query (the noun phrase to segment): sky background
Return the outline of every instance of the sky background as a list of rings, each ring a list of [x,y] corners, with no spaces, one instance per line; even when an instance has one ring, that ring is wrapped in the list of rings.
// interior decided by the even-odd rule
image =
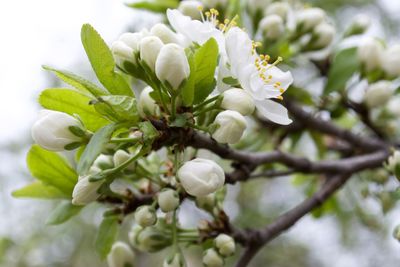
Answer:
[[[44,64],[81,73],[89,70],[89,64],[80,41],[80,29],[83,23],[91,23],[109,44],[119,36],[127,26],[135,25],[139,28],[146,23],[142,20],[144,14],[130,9],[123,5],[123,1],[115,0],[33,0],[0,0],[0,33],[2,37],[0,43],[0,89],[2,93],[0,99],[0,174],[15,174],[26,171],[24,160],[26,150],[14,156],[6,155],[1,151],[1,146],[29,139],[30,128],[36,117],[39,106],[35,101],[40,91],[49,85],[48,75],[40,66]],[[314,256],[332,267],[363,266],[363,262],[371,259],[365,255],[377,253],[382,250],[383,255],[377,256],[377,263],[388,254],[393,262],[400,262],[400,245],[392,239],[381,246],[376,246],[376,240],[367,233],[365,235],[364,246],[355,251],[348,251],[335,245],[339,242],[339,235],[335,230],[335,223],[330,217],[317,221],[308,217],[290,231],[290,236],[310,244],[315,250]],[[20,211],[24,208],[34,206],[34,204],[27,204],[26,200],[15,200],[10,197],[10,192],[24,183],[24,179],[6,180],[0,182],[0,217],[8,220],[0,219],[0,234],[11,232],[16,235],[21,235],[26,229],[24,225],[17,227],[23,215],[11,211]],[[382,6],[392,14],[400,14],[400,0],[381,0]],[[398,212],[390,214],[385,220],[392,226],[399,222],[400,216]],[[323,255],[336,259],[336,263],[328,263]],[[27,211],[24,216],[34,213],[35,209]],[[146,15],[150,22],[156,18]],[[370,204],[373,211],[379,208]]]

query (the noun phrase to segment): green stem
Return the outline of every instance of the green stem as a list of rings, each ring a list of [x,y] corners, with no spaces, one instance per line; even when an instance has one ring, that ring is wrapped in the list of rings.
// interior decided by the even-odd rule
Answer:
[[[135,137],[133,138],[112,138],[110,141],[110,142],[115,143],[133,142],[139,141],[142,138],[140,137]]]
[[[218,96],[215,96],[209,99],[198,105],[193,108],[193,111],[196,111],[200,109],[210,103],[216,100],[220,97],[220,95],[216,95]]]

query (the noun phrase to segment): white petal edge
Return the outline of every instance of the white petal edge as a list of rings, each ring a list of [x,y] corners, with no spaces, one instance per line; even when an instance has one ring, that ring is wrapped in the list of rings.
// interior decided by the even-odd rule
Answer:
[[[282,105],[278,103],[268,99],[263,99],[265,100],[255,100],[255,104],[258,111],[262,117],[264,117],[269,120],[278,124],[285,125],[292,123],[292,121],[288,116],[288,112],[286,108]]]

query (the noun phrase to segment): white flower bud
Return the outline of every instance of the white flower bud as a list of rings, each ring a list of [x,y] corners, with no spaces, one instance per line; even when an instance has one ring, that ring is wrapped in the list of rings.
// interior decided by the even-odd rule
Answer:
[[[221,267],[224,265],[224,261],[222,257],[213,249],[212,248],[207,250],[206,250],[203,256],[203,262],[206,267]]]
[[[171,43],[180,44],[180,40],[177,34],[174,32],[164,24],[158,23],[151,28],[150,32],[155,36],[156,36],[165,44]]]
[[[99,181],[91,182],[89,180],[90,175],[85,175],[87,176],[80,176],[78,181],[73,190],[72,197],[72,204],[77,205],[86,205],[96,200],[96,199],[101,195],[97,192],[101,185],[102,185],[103,181]]]
[[[148,86],[144,88],[140,94],[139,99],[137,106],[139,114],[142,118],[147,118],[148,116],[159,117],[160,115],[160,109],[153,98],[149,94],[154,91],[153,90],[150,86]]]
[[[97,167],[103,170],[108,169],[114,167],[113,160],[112,156],[101,154],[96,158],[96,159],[93,164],[93,166]]]
[[[204,196],[200,196],[196,197],[196,206],[200,208],[201,209],[208,211],[212,211],[213,209],[216,205],[216,196],[215,192]]]
[[[400,97],[395,97],[391,99],[390,99],[389,103],[388,101],[387,109],[391,114],[397,117],[400,117]]]
[[[127,160],[131,158],[131,155],[125,151],[123,150],[117,150],[113,156],[113,160],[114,166],[118,166],[122,164],[127,161]],[[127,169],[132,171],[133,170],[135,169],[135,162],[133,162],[128,165]]]
[[[235,243],[234,239],[230,236],[225,234],[219,234],[215,240],[214,239],[215,246],[220,254],[223,256],[228,256],[232,255],[235,251]]]
[[[147,65],[154,73],[156,61],[159,53],[161,49],[164,45],[162,41],[158,37],[154,36],[148,36],[141,39],[139,47],[140,47],[140,57]]]
[[[193,0],[187,0],[185,1],[181,1],[178,7],[178,10],[183,14],[192,18],[193,19],[201,20],[201,14],[199,10],[199,8],[203,6],[203,5],[201,2]]]
[[[384,59],[382,64],[383,66],[384,71],[389,75],[393,77],[395,77],[400,76],[400,44],[397,44],[392,46],[384,52]]]
[[[165,259],[163,263],[163,267],[184,267],[184,265],[181,254],[176,253],[171,259]]]
[[[245,116],[248,115],[252,114],[255,108],[255,105],[253,99],[245,90],[237,88],[232,88],[223,92],[223,99],[221,103],[221,107],[224,109],[229,110],[233,110],[238,112]]]
[[[45,149],[52,151],[61,151],[65,150],[65,146],[71,143],[77,142],[81,140],[81,138],[73,134],[69,129],[70,126],[82,127],[79,121],[73,117],[65,113],[56,111],[48,110],[41,110],[39,113],[39,118],[34,124],[31,131],[32,137],[36,143]]]
[[[369,38],[359,45],[358,50],[358,57],[359,59],[363,64],[366,70],[367,71],[371,71],[380,68],[382,64],[383,54],[383,45],[375,39]]]
[[[259,26],[260,29],[264,37],[267,38],[275,40],[282,36],[284,32],[284,25],[283,20],[280,16],[273,14],[274,15],[269,15],[265,17],[260,21]]]
[[[125,267],[127,263],[128,264],[133,267],[133,261],[134,263],[135,256],[131,248],[126,243],[118,241],[118,242],[114,243],[112,247],[110,252],[107,257],[107,262],[109,267]]]
[[[143,228],[139,226],[135,226],[128,235],[130,241],[133,246],[141,251],[146,252],[156,252],[167,247],[171,245],[172,241],[170,236],[166,235],[154,226]]]
[[[181,184],[187,193],[193,196],[204,196],[213,193],[219,189],[224,185],[225,179],[225,174],[222,168],[218,164],[211,160],[199,158],[197,158],[183,164],[178,171],[177,174]]]
[[[321,49],[326,47],[330,45],[332,42],[334,38],[336,32],[334,27],[332,25],[325,23],[321,23],[314,28],[314,33],[317,37],[314,43],[313,42],[313,47],[317,49]]]
[[[140,41],[143,37],[143,35],[140,31],[139,33],[125,33],[120,36],[119,39],[112,44],[111,49],[112,52],[116,61],[117,65],[123,67],[123,62],[126,61],[136,64],[137,62],[135,52],[136,54],[139,50],[139,45]]]
[[[183,81],[189,77],[190,71],[189,63],[184,50],[181,46],[174,44],[166,44],[161,50],[159,54],[155,65],[155,69],[156,75],[160,81],[164,82],[168,82],[175,90],[179,88]]]
[[[398,151],[396,150],[388,159],[388,168],[391,172],[395,172],[396,168],[400,163],[400,151]]]
[[[301,25],[303,31],[309,31],[319,24],[325,19],[326,15],[324,11],[322,9],[318,8],[308,8],[310,9],[305,9],[299,12],[298,12],[296,20],[298,25]]]
[[[136,209],[134,216],[135,220],[139,225],[143,227],[147,227],[155,224],[157,220],[157,217],[154,208],[151,208],[153,207],[147,205],[143,205]]]
[[[216,116],[214,123],[219,126],[212,135],[215,140],[221,143],[225,143],[232,144],[237,143],[241,138],[247,126],[245,118],[239,112],[230,110],[225,111],[221,112]]]
[[[179,205],[180,201],[178,193],[174,190],[172,189],[165,189],[159,193],[158,196],[158,204],[160,208],[163,212],[170,212],[175,210]]]
[[[369,17],[365,15],[361,14],[355,16],[349,28],[346,33],[346,36],[348,36],[360,34],[364,33],[369,27],[371,23],[371,21]]]
[[[367,90],[364,96],[364,100],[366,104],[369,108],[373,108],[384,105],[389,101],[393,93],[393,91],[391,87],[391,82],[382,80],[370,85]]]
[[[282,2],[274,2],[267,6],[266,10],[265,11],[265,15],[272,15],[274,14],[280,16],[285,21],[290,10],[290,6],[288,3]]]

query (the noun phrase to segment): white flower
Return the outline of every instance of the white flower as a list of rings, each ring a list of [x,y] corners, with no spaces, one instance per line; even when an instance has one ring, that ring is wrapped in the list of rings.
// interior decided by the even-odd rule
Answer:
[[[375,39],[371,38],[368,38],[358,46],[358,57],[359,59],[363,64],[366,70],[367,71],[371,71],[380,68],[382,64],[383,54],[383,45]]]
[[[206,267],[221,267],[224,265],[224,261],[223,259],[214,249],[210,248],[211,249],[206,250],[203,256],[203,262]]]
[[[32,137],[36,143],[45,149],[52,151],[61,151],[65,150],[65,146],[71,143],[77,142],[81,140],[81,138],[74,135],[69,129],[70,126],[82,127],[79,121],[73,117],[65,113],[56,111],[48,110],[41,110],[39,113],[39,118],[34,124],[31,130]]]
[[[271,39],[277,39],[282,36],[282,35],[284,31],[284,26],[283,19],[278,15],[273,14],[265,17],[261,20],[259,24],[259,28],[261,31],[264,37]]]
[[[219,126],[212,135],[215,140],[221,143],[225,143],[232,144],[237,143],[241,138],[247,126],[245,118],[239,112],[230,110],[226,110],[219,113],[216,117],[214,123]]]
[[[110,252],[107,257],[107,262],[109,267],[125,267],[127,263],[131,265],[129,266],[133,266],[133,261],[134,263],[135,256],[131,248],[126,243],[119,241],[115,243],[114,243],[112,247]]]
[[[120,36],[119,39],[112,44],[111,49],[112,52],[116,61],[117,65],[123,67],[124,60],[132,63],[135,64],[137,63],[136,56],[135,54],[138,53],[139,49],[139,45],[140,41],[143,37],[143,33],[142,32],[138,32],[136,33],[125,33]]]
[[[373,108],[378,107],[384,105],[388,102],[391,97],[393,93],[393,91],[391,87],[391,82],[382,80],[370,85],[367,90],[364,96],[364,100],[368,107]]]
[[[144,37],[140,42],[140,57],[154,73],[155,67],[155,65],[157,57],[160,51],[163,46],[163,43],[158,37],[154,36],[147,36],[149,37]]]
[[[174,32],[168,27],[164,24],[160,23],[157,23],[151,28],[150,33],[155,36],[157,37],[165,44],[173,43],[182,45],[184,41],[183,38],[185,38],[181,35],[179,35]]]
[[[137,106],[139,114],[142,118],[145,118],[150,115],[150,116],[159,117],[160,115],[160,109],[153,98],[149,94],[154,91],[153,90],[150,86],[148,86],[144,88],[140,94],[139,99]]]
[[[190,69],[188,61],[184,49],[180,46],[176,44],[167,44],[161,48],[155,64],[155,73],[159,80],[163,82],[167,82],[171,85],[173,89],[177,90],[180,86],[184,80],[188,78],[190,74]]]
[[[225,174],[222,168],[218,164],[211,160],[199,158],[197,158],[183,164],[178,171],[177,175],[183,187],[187,193],[193,196],[203,196],[207,195],[216,191],[222,187],[225,181]]]
[[[324,11],[322,9],[318,8],[308,8],[310,9],[305,9],[297,13],[296,20],[298,25],[302,25],[301,26],[302,31],[309,31],[319,24],[325,19],[326,15]]]
[[[265,11],[265,15],[270,15],[274,14],[280,16],[285,21],[290,10],[290,6],[288,3],[282,2],[275,2],[268,5]]]
[[[348,31],[349,35],[357,34],[361,34],[365,32],[369,27],[371,23],[371,20],[369,16],[362,14],[358,14],[360,15],[355,16],[350,26]]]
[[[217,41],[219,48],[221,54],[224,54],[225,44],[225,40],[224,36],[222,32],[216,28],[217,23],[216,20],[216,15],[215,13],[210,16],[206,20],[202,22],[198,20],[193,20],[191,17],[183,15],[182,13],[177,10],[167,9],[167,15],[168,21],[175,30],[177,32],[183,35],[192,42],[198,43],[200,46],[206,42],[211,38],[213,38]]]
[[[388,159],[388,167],[390,171],[395,172],[396,170],[396,166],[400,164],[400,151],[396,150]]]
[[[251,115],[255,109],[255,105],[253,99],[245,90],[237,88],[232,88],[223,92],[223,99],[221,103],[221,107],[224,109],[229,110],[233,110],[238,112],[245,116],[247,115]]]
[[[235,251],[235,243],[234,239],[230,236],[225,234],[219,234],[214,241],[215,246],[220,254],[224,256],[228,256],[232,255]]]
[[[89,181],[90,175],[86,175],[84,176],[80,176],[78,181],[73,190],[72,197],[72,204],[77,205],[86,205],[96,200],[96,199],[101,195],[97,192],[101,185],[102,185],[103,181],[99,181],[91,182]]]
[[[314,43],[312,44],[314,48],[319,49],[324,48],[330,45],[332,42],[334,38],[336,32],[334,27],[331,25],[326,23],[322,23],[320,24],[314,28],[314,32],[312,32],[316,35],[316,39]]]
[[[113,156],[113,160],[114,166],[118,166],[122,164],[131,158],[131,155],[125,151],[121,149],[120,149],[116,151]],[[133,170],[135,169],[135,162],[133,162],[128,165],[127,169],[132,171]]]
[[[163,263],[163,267],[184,267],[184,266],[181,255],[177,253],[177,254],[174,255],[172,259],[165,259]]]
[[[388,103],[387,108],[389,112],[397,117],[400,117],[400,97],[393,97]]]
[[[392,46],[384,52],[383,68],[387,74],[394,77],[395,76],[400,76],[400,44],[397,44]]]
[[[228,31],[226,38],[226,49],[232,76],[238,79],[243,89],[247,91],[253,98],[257,109],[262,116],[276,123],[286,125],[292,122],[288,117],[288,113],[285,107],[269,99],[270,98],[276,98],[281,99],[281,96],[293,81],[291,73],[282,71],[273,64],[268,64],[265,58],[262,58],[255,52],[253,44],[247,33],[239,28],[235,27]]]
[[[203,5],[201,2],[193,0],[188,0],[184,1],[181,1],[179,4],[178,9],[183,15],[191,17],[193,19],[201,20],[201,15],[200,10],[201,10]]]
[[[178,207],[180,202],[178,193],[175,190],[171,189],[165,189],[159,193],[158,196],[157,201],[158,199],[158,204],[160,208],[163,212],[168,212],[173,211]]]
[[[151,208],[153,207],[147,205],[143,205],[136,209],[134,216],[135,220],[139,225],[143,227],[147,227],[155,224],[157,220],[157,217],[154,208]]]

